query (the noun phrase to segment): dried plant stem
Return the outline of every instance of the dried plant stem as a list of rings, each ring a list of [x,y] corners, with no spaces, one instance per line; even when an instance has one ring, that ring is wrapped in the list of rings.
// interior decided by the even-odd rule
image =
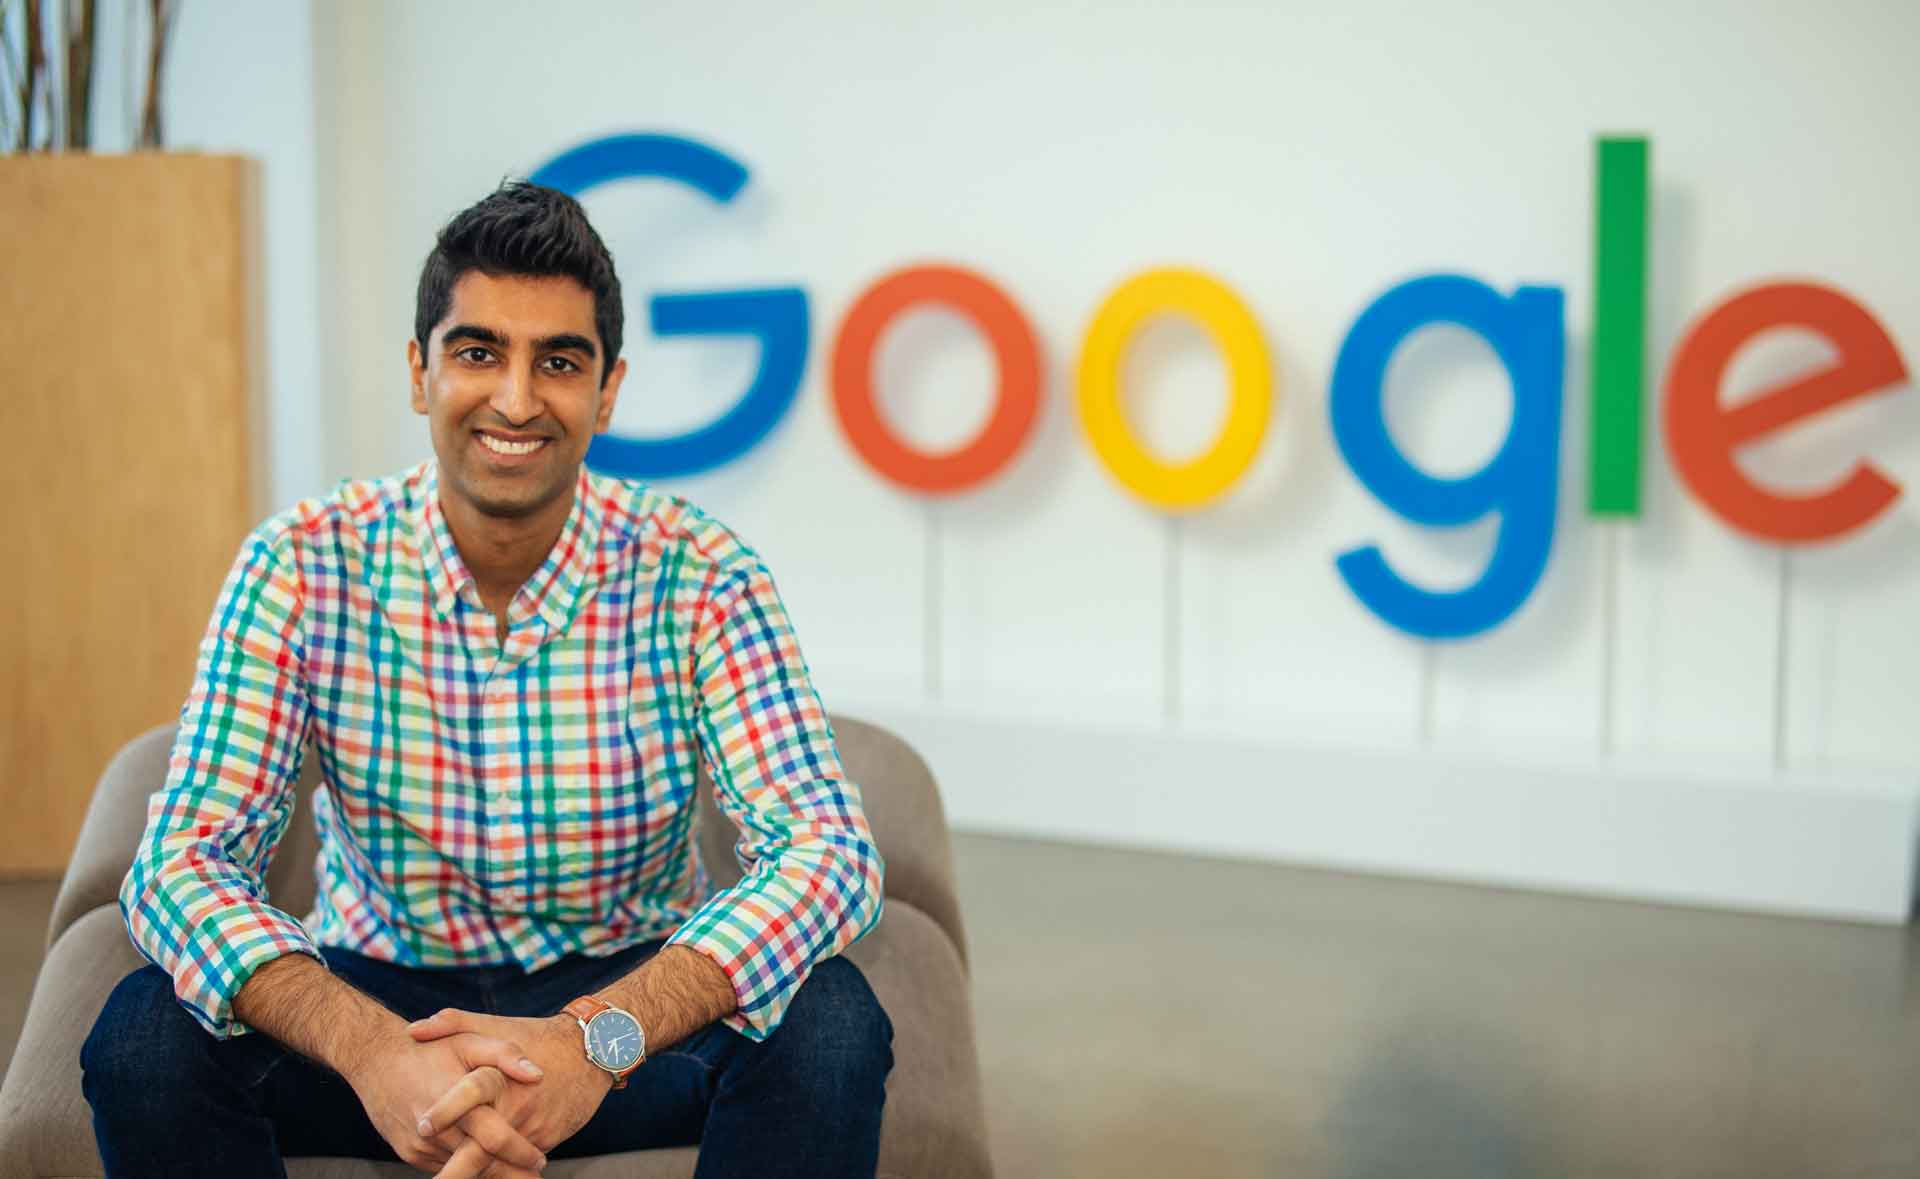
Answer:
[[[10,29],[10,12],[13,0],[0,0],[0,151],[11,150],[15,139],[12,107],[15,97],[14,73],[14,51]]]
[[[105,64],[100,55],[100,0],[0,0],[0,154],[91,149],[95,82]],[[123,5],[129,34],[121,39],[125,49],[124,69],[129,84],[123,89],[131,108],[126,112],[135,129],[137,148],[157,148],[163,145],[162,106],[165,64],[180,0],[110,0]],[[143,13],[150,18],[145,46],[140,43],[139,17]],[[144,85],[134,83],[143,51],[145,58]]]
[[[44,30],[40,0],[25,0],[25,42],[26,48],[25,73],[20,82],[20,106],[22,123],[18,133],[19,151],[30,150],[34,107],[37,103],[45,66]]]
[[[83,150],[89,146],[93,66],[95,53],[96,0],[67,0],[68,6],[66,69],[66,146]],[[73,20],[77,12],[77,29]]]
[[[142,148],[160,148],[163,142],[160,108],[160,97],[165,53],[175,7],[171,0],[150,0],[151,30],[147,76],[139,143]]]

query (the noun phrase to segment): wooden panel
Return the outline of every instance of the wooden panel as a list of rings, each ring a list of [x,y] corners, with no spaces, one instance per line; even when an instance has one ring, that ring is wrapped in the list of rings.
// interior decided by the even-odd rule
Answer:
[[[0,478],[0,546],[10,563],[7,625],[0,629],[0,680],[6,687],[0,742],[1,874],[57,873],[64,867],[97,775],[121,742],[179,713],[214,596],[256,512],[250,453],[257,317],[253,298],[256,170],[250,161],[233,157],[145,154],[121,157],[17,157],[0,159],[0,254],[8,263],[0,294],[0,354],[14,442]]]

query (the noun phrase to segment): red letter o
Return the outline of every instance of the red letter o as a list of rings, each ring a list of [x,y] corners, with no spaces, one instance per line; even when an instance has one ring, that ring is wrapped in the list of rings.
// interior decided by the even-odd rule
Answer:
[[[898,271],[878,281],[858,298],[843,320],[832,350],[832,405],[852,447],[874,470],[898,485],[925,493],[951,493],[979,484],[1009,462],[1030,433],[1038,413],[1039,352],[1028,322],[1009,297],[982,276],[953,266],[921,266]],[[922,302],[948,306],[976,323],[996,352],[999,380],[993,415],[978,435],[957,450],[931,454],[904,443],[881,419],[872,380],[872,361],[880,335],[900,314]]]

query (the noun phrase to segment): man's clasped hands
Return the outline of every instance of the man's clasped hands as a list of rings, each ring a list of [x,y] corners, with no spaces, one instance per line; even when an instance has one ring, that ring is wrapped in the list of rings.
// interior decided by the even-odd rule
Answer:
[[[360,1057],[360,1062],[345,1075],[378,1131],[402,1160],[441,1179],[520,1179],[539,1175],[547,1163],[545,1152],[572,1136],[591,1118],[610,1089],[613,1077],[587,1060],[578,1023],[565,1014],[542,1018],[508,1018],[448,1009],[406,1026],[407,1037],[391,1037]]]

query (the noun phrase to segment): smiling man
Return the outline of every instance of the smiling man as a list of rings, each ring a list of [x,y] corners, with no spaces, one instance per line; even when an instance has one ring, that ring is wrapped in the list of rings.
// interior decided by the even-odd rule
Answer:
[[[396,1158],[447,1177],[535,1175],[550,1157],[700,1143],[699,1176],[873,1174],[892,1027],[844,950],[879,919],[882,864],[769,572],[750,547],[686,501],[583,468],[591,436],[607,429],[624,377],[621,290],[609,255],[576,201],[554,190],[512,182],[451,220],[421,272],[410,362],[413,408],[428,419],[435,460],[389,479],[353,483],[268,520],[245,543],[213,612],[169,766],[120,899],[134,943],[152,963],[119,983],[83,1047],[84,1085],[109,1176],[280,1176],[287,1155]],[[307,755],[320,758],[318,895],[303,921],[273,907],[262,884]],[[740,838],[741,882],[716,892],[694,850],[695,774],[703,766]]]

